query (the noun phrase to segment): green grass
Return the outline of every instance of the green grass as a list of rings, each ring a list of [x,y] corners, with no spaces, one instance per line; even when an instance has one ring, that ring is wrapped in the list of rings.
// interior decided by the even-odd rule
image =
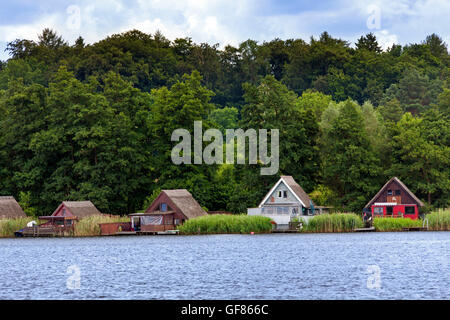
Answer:
[[[364,225],[360,216],[353,213],[342,213],[340,214],[324,214],[315,216],[309,220],[307,224],[303,226],[302,232],[315,232],[319,233],[336,232],[351,232],[355,228],[360,228]]]
[[[129,222],[130,218],[127,216],[102,216],[96,215],[98,216],[92,216],[84,218],[79,221],[77,221],[75,225],[74,236],[78,237],[97,236],[101,236],[101,231],[99,225],[101,223],[125,222]]]
[[[23,217],[25,218],[7,219],[1,219],[0,222],[0,238],[14,237],[14,232],[26,227],[27,223],[34,220],[39,223],[36,218],[30,217]]]
[[[211,215],[203,216],[187,220],[183,225],[179,226],[180,234],[220,234],[241,233],[243,234],[252,232],[259,233],[265,233],[270,232],[272,228],[271,219],[267,217],[242,215],[232,215],[218,214],[216,215]]]

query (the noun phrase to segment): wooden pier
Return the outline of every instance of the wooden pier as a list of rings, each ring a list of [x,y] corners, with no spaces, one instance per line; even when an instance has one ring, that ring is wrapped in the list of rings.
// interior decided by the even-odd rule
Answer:
[[[355,232],[372,232],[376,231],[375,227],[371,226],[373,227],[361,228],[356,228],[352,230]]]
[[[41,227],[35,226],[33,227],[27,227],[21,230],[21,235],[24,237],[53,237],[57,235],[53,227]]]
[[[401,230],[406,231],[427,231],[428,229],[428,227],[405,227]]]
[[[299,230],[297,229],[275,229],[271,230],[271,233],[299,233]]]
[[[138,235],[140,236],[143,235],[177,235],[179,234],[179,230],[167,230],[165,231],[127,231],[117,232],[113,235],[121,236]]]

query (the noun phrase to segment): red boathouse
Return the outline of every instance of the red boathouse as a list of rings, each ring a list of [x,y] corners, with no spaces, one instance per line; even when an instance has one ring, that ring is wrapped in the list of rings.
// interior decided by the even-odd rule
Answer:
[[[75,221],[89,216],[102,215],[101,213],[95,206],[91,201],[63,201],[58,207],[51,216],[42,216],[38,218],[42,220],[46,220],[48,221],[41,226],[54,226],[62,228],[73,228]]]
[[[394,177],[389,180],[371,200],[366,204],[365,209],[370,211],[373,217],[385,217],[402,218],[418,219],[419,215],[419,208],[425,205],[396,177]]]

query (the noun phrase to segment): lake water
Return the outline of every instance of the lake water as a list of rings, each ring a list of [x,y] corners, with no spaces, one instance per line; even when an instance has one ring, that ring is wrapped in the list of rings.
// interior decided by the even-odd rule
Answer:
[[[103,237],[93,238],[54,238],[0,239],[0,299],[450,299],[450,232],[400,232],[393,233],[303,234],[176,236]]]

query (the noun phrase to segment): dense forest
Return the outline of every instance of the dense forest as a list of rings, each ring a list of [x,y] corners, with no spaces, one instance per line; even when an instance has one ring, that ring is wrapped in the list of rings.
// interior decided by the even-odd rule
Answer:
[[[211,210],[226,210],[238,213],[257,205],[280,174],[292,175],[318,205],[330,205],[340,210],[360,211],[365,204],[391,176],[397,176],[431,208],[450,206],[450,62],[447,46],[438,35],[432,34],[421,42],[382,50],[373,34],[362,35],[354,45],[324,32],[319,38],[279,40],[260,43],[249,39],[236,47],[194,43],[189,37],[170,41],[159,32],[152,35],[135,30],[111,36],[94,44],[86,44],[80,36],[73,45],[67,42],[53,30],[44,29],[36,41],[18,39],[8,44],[9,60],[0,63],[0,195],[15,195],[28,214],[49,215],[62,200],[91,200],[104,213],[123,214],[142,210],[162,188],[187,188],[204,208]],[[277,176],[260,176],[260,165],[173,165],[170,156],[172,147],[171,134],[176,128],[186,128],[192,132],[194,120],[202,120],[204,128],[280,129],[280,170]]]

